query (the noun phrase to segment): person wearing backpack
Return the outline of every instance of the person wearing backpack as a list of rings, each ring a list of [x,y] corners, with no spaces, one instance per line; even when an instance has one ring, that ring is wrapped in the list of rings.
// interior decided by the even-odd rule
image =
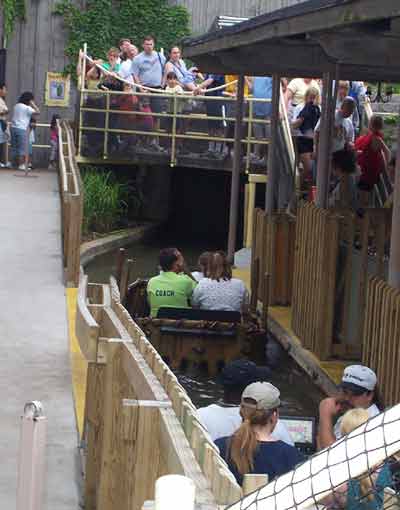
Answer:
[[[155,40],[153,36],[149,35],[144,38],[143,43],[143,51],[134,58],[132,64],[132,73],[135,83],[154,89],[162,89],[164,70],[166,59],[162,54],[154,50]],[[157,91],[150,99],[150,105],[153,113],[161,113],[165,108],[165,99],[157,96]],[[158,151],[162,150],[154,139],[151,144],[154,149]],[[155,120],[155,129],[159,130],[159,116]],[[141,92],[146,92],[146,90],[141,90]]]

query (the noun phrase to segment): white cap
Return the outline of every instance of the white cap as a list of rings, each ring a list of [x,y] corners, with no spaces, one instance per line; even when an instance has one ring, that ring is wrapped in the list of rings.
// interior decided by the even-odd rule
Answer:
[[[247,398],[254,400],[256,403],[256,409],[260,410],[264,409],[265,410],[275,409],[280,406],[280,393],[278,389],[271,384],[267,382],[255,382],[246,387],[242,394],[242,398],[242,404],[249,405],[243,400]]]
[[[365,389],[369,391],[373,391],[375,387],[377,382],[377,378],[375,373],[368,367],[361,365],[351,365],[346,367],[343,373],[342,382],[345,386],[349,384],[357,386]]]

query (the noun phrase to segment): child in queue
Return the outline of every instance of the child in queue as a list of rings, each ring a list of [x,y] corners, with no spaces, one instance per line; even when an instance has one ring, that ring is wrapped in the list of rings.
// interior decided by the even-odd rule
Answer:
[[[51,145],[50,154],[50,159],[48,169],[51,170],[55,170],[57,166],[58,154],[58,146],[59,142],[58,131],[57,121],[60,119],[60,115],[54,114],[51,120],[50,127],[50,147]]]
[[[165,92],[172,95],[179,95],[184,94],[184,91],[178,80],[177,76],[175,72],[172,71],[167,73],[166,78],[166,85]],[[183,101],[176,98],[172,98],[168,100],[167,113],[171,115],[172,113],[181,114],[183,109]],[[175,128],[176,134],[183,134],[184,119],[177,117],[175,123]],[[173,127],[173,118],[169,116],[168,121],[168,131],[171,135]],[[176,141],[176,147],[181,153],[182,151],[183,140],[178,138]],[[172,138],[171,143],[172,145]]]

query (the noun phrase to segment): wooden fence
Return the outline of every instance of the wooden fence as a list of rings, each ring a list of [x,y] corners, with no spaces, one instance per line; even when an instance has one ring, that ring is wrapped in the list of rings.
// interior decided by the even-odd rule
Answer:
[[[361,355],[365,306],[366,286],[368,275],[378,275],[383,278],[385,270],[385,259],[390,228],[390,211],[383,209],[366,209],[362,217],[348,211],[320,209],[308,203],[300,206],[297,220],[292,307],[292,327],[301,340],[305,348],[309,349],[321,359],[325,360],[334,355],[344,358],[359,359]]]
[[[190,478],[196,483],[197,503],[207,505],[207,509],[216,510],[218,504],[226,505],[240,499],[242,492],[208,434],[198,420],[196,410],[184,389],[122,305],[116,281],[112,277],[109,285],[88,285],[86,276],[82,274],[79,288],[76,331],[81,348],[89,364],[88,373],[85,418],[85,438],[87,443],[85,489],[85,510],[110,510],[115,507],[121,510],[140,510],[145,500],[154,500],[154,484],[157,478],[165,474],[181,474]]]
[[[366,306],[363,335],[363,353],[362,360],[364,364],[370,367],[376,372],[379,383],[379,393],[385,406],[392,406],[400,401],[400,349],[399,345],[400,331],[400,291],[393,288],[377,276],[368,280],[367,289]]]
[[[331,350],[335,296],[335,286],[339,233],[339,224],[336,214],[328,210],[317,208],[311,202],[300,207],[297,216],[293,290],[292,301],[292,328],[302,341],[304,347],[310,350],[321,359],[325,359],[330,356]]]
[[[65,279],[67,286],[77,287],[79,281],[80,255],[81,234],[83,217],[83,188],[81,180],[79,168],[75,156],[76,152],[71,128],[66,120],[58,124],[59,144],[59,168],[62,220],[63,255]]]
[[[295,236],[295,219],[285,213],[275,213],[269,216],[260,209],[255,209],[254,214],[252,244],[251,286],[253,305],[256,299],[267,302],[271,305],[287,305],[291,302],[293,274]]]

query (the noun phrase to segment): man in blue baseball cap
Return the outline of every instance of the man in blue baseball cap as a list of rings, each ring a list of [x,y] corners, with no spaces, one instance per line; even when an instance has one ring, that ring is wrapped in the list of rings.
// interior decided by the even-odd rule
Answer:
[[[214,404],[204,407],[198,409],[198,415],[200,423],[205,427],[214,441],[221,437],[231,436],[240,426],[242,419],[239,412],[240,408],[238,404],[241,400],[242,394],[249,385],[256,382],[268,381],[270,374],[270,369],[265,366],[258,366],[252,362],[244,359],[240,359],[232,362],[225,366],[217,380],[224,387],[224,400],[225,406]],[[274,430],[273,435],[275,439],[281,440],[290,445],[294,444],[286,427],[279,419]]]

